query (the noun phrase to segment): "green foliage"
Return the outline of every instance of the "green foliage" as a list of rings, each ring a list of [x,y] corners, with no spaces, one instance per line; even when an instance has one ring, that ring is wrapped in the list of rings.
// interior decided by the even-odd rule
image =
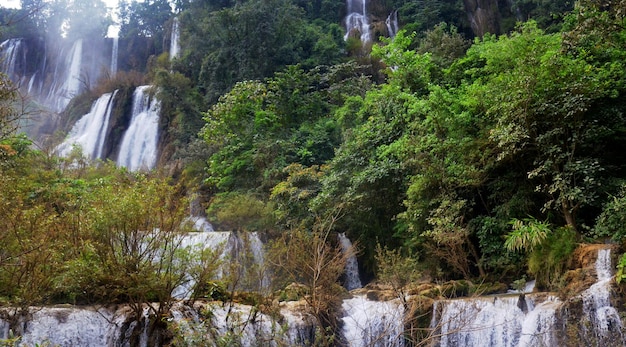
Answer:
[[[393,289],[397,292],[402,299],[405,298],[404,294],[407,286],[416,282],[421,278],[422,274],[419,270],[419,263],[415,256],[403,256],[400,251],[396,249],[382,248],[379,243],[376,248],[377,278],[384,283],[391,285]]]
[[[551,229],[549,224],[545,222],[540,222],[533,218],[527,218],[523,220],[513,219],[510,223],[512,226],[513,231],[507,235],[504,245],[506,249],[512,252],[518,251],[522,251],[532,252],[535,248],[543,243],[551,232]]]
[[[272,205],[264,202],[251,194],[239,193],[234,192],[217,195],[212,202],[207,212],[218,224],[220,229],[227,230],[260,231],[271,230],[274,224],[273,211]]]
[[[609,197],[609,200],[605,204],[600,214],[597,218],[593,232],[593,236],[597,238],[611,238],[615,241],[620,242],[626,237],[626,187],[622,186],[617,196]]]
[[[542,290],[548,290],[552,291],[557,290],[563,286],[563,276],[569,267],[571,255],[578,245],[578,237],[575,231],[570,228],[563,227],[557,229],[546,238],[544,242],[534,248],[528,259],[528,271],[535,278],[537,282],[536,286]]]
[[[619,284],[626,279],[626,253],[620,257],[617,266],[617,271],[615,276],[615,280],[617,284]]]
[[[272,267],[272,272],[276,277],[275,285],[286,285],[292,282],[301,283],[309,290],[309,294],[304,297],[308,305],[310,312],[316,319],[319,332],[324,339],[331,337],[338,328],[337,313],[341,306],[340,296],[345,290],[338,282],[344,271],[347,258],[350,254],[342,251],[341,246],[330,243],[330,231],[336,219],[336,215],[331,215],[324,219],[317,219],[311,230],[292,229],[282,234],[280,238],[272,241],[269,246],[268,259]]]
[[[18,91],[13,85],[11,81],[4,73],[0,73],[0,141],[4,141],[17,130],[17,122],[20,116],[18,109],[15,108],[15,102],[17,101]]]
[[[182,54],[175,64],[200,87],[209,104],[215,103],[221,95],[227,92],[238,82],[266,78],[288,65],[301,64],[308,68],[320,65],[339,63],[342,59],[343,36],[338,25],[323,25],[309,22],[304,18],[302,9],[289,0],[277,0],[265,1],[255,0],[235,4],[212,12],[200,11],[186,11],[181,16],[181,27],[186,28],[181,38]]]

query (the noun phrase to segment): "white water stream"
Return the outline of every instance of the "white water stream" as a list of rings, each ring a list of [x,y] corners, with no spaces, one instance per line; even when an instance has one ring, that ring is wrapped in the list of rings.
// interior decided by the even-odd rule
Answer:
[[[341,247],[343,252],[349,254],[349,257],[347,259],[345,269],[345,281],[344,286],[347,290],[351,290],[363,287],[359,275],[358,263],[353,246],[349,238],[346,237],[345,233],[339,233],[338,236]]]
[[[93,103],[90,112],[82,117],[74,124],[67,137],[57,148],[57,153],[61,156],[68,156],[72,150],[74,146],[80,146],[84,156],[93,159],[103,159],[102,155],[108,129],[111,114],[117,90],[112,93],[108,93],[104,94]]]
[[[371,41],[371,36],[370,25],[367,13],[367,0],[347,0],[346,4],[347,6],[347,16],[345,17],[346,33],[343,40],[347,40],[353,32],[358,33],[361,42],[366,43]]]
[[[159,124],[160,102],[153,96],[149,94],[150,85],[137,87],[133,95],[132,116],[130,124],[124,135],[121,144],[117,161],[117,165],[125,167],[132,171],[143,169],[149,170],[155,167],[157,156],[158,128]]]

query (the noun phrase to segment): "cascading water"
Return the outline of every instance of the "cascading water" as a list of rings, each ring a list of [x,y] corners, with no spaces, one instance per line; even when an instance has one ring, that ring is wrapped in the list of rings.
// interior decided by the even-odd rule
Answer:
[[[132,117],[128,128],[125,133],[121,143],[119,154],[117,161],[117,166],[123,166],[132,171],[136,171],[140,169],[151,169],[156,165],[160,103],[156,98],[151,96],[149,92],[150,86],[139,86],[135,91],[133,95]]]
[[[507,296],[482,297],[469,299],[443,300],[435,303],[433,318],[431,324],[435,336],[440,336],[438,346],[494,346],[503,347],[544,345],[549,346],[555,346],[555,311],[560,301],[553,297],[548,297],[543,303],[537,303],[528,296],[511,295]]]
[[[345,271],[345,280],[344,287],[349,290],[357,289],[362,287],[362,284],[360,280],[358,267],[358,263],[351,241],[346,237],[345,233],[339,233],[338,236],[341,248],[344,253],[347,252],[349,256],[346,262]]]
[[[171,32],[170,46],[169,53],[170,60],[177,58],[180,52],[180,48],[179,43],[180,32],[179,21],[177,17],[176,16],[173,20]]]
[[[15,82],[19,82],[19,77],[16,68],[20,59],[20,54],[22,46],[22,39],[16,38],[3,41],[0,45],[0,65],[1,71],[5,73],[10,78]]]
[[[343,300],[342,308],[345,313],[342,319],[343,324],[342,333],[345,343],[350,347],[400,347],[404,346],[404,307],[399,299],[387,301],[373,301],[368,299],[363,295],[357,295],[350,299]]]
[[[119,39],[118,37],[114,37],[113,39],[112,37],[112,51],[110,69],[111,76],[115,76],[117,74],[118,60],[119,43]]]
[[[110,117],[112,111],[117,90],[112,93],[108,93],[104,94],[94,102],[89,113],[85,115],[75,123],[65,140],[57,148],[57,153],[61,156],[68,156],[75,145],[79,145],[82,149],[84,155],[92,159],[102,159],[102,154],[108,129]]]
[[[595,267],[597,278],[597,282],[581,294],[583,302],[583,309],[586,314],[585,316],[591,324],[590,331],[584,333],[588,336],[593,336],[594,340],[600,340],[607,339],[612,340],[617,338],[621,341],[620,345],[625,342],[622,333],[623,326],[618,312],[611,304],[610,299],[611,293],[610,293],[613,276],[611,257],[611,250],[607,248],[605,249],[600,249],[595,263]],[[610,334],[617,334],[617,337]]]
[[[610,303],[610,289],[613,275],[609,248],[598,249],[598,255],[595,265],[598,280],[592,286],[578,295],[563,301],[553,296],[539,293],[520,295],[509,295],[449,300],[442,300],[435,302],[431,324],[432,336],[436,336],[436,345],[441,347],[450,346],[545,346],[576,345],[584,344],[613,346],[625,344],[622,332],[623,328],[618,312]],[[575,331],[577,341],[573,343],[571,331]]]
[[[350,37],[353,32],[358,33],[361,42],[366,43],[371,41],[370,25],[368,20],[367,11],[367,0],[347,0],[346,4],[347,6],[347,15],[345,19],[346,31],[344,38],[346,40]]]
[[[81,89],[81,74],[83,43],[82,39],[78,39],[73,45],[70,53],[69,68],[66,77],[59,93],[57,93],[59,96],[55,106],[58,111],[63,110],[69,103],[74,96],[78,95]]]
[[[385,21],[386,26],[389,37],[395,37],[399,30],[398,17],[397,10],[393,10],[388,16]]]
[[[70,307],[49,307],[47,308],[33,308],[30,312],[28,321],[23,321],[14,333],[21,336],[18,346],[28,346],[49,345],[65,347],[117,346],[116,341],[119,335],[119,328],[111,322],[115,313],[106,309]],[[8,338],[6,329],[4,339]],[[8,322],[3,323],[8,326]]]
[[[236,245],[237,241],[233,238],[233,234],[229,232],[210,232],[192,232],[184,234],[180,242],[179,249],[184,250],[190,254],[197,256],[206,250],[210,250],[218,254],[218,258],[226,262],[236,250]],[[190,298],[198,279],[191,276],[187,275],[183,284],[174,289],[172,293],[173,298],[184,299]],[[222,267],[217,270],[216,276],[218,279],[224,276],[225,271]],[[200,266],[203,264],[199,263],[192,263],[191,266]]]

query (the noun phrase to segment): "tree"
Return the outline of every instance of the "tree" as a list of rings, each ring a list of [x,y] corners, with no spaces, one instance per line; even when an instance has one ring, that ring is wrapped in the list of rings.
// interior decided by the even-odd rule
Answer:
[[[10,136],[14,134],[18,126],[17,122],[20,116],[20,114],[16,108],[16,103],[18,100],[18,90],[13,85],[10,79],[4,73],[0,73],[0,141],[4,141]]]

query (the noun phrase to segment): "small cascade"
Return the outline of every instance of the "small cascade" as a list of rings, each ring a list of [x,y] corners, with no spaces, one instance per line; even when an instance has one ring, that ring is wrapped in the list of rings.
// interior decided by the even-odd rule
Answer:
[[[241,234],[230,232],[221,232],[213,231],[203,232],[199,231],[186,233],[182,237],[178,245],[179,249],[184,250],[197,258],[204,252],[209,251],[217,252],[216,257],[222,264],[217,270],[215,276],[218,279],[228,275],[234,268],[230,265],[237,264],[242,277],[239,284],[240,288],[254,291],[258,291],[268,288],[270,283],[269,277],[265,268],[265,250],[257,232]],[[185,283],[174,290],[172,296],[178,299],[185,299],[190,298],[198,279],[188,274],[184,280]],[[195,263],[191,263],[190,267],[198,267],[202,266],[199,260]]]
[[[142,169],[151,169],[155,166],[157,157],[158,128],[159,124],[160,102],[155,98],[150,96],[149,90],[152,86],[139,86],[135,91],[133,95],[132,118],[122,140],[117,161],[117,165],[126,167],[131,171],[136,171]]]
[[[611,248],[599,249],[595,264],[595,268],[597,277],[597,282],[581,294],[583,302],[583,309],[586,317],[591,324],[591,331],[585,334],[593,336],[594,340],[603,340],[612,341],[617,338],[625,343],[622,333],[623,326],[618,312],[611,304],[611,287],[613,278],[613,274],[611,258]]]
[[[342,308],[344,312],[342,334],[346,345],[350,347],[399,347],[404,346],[404,308],[399,299],[387,301],[372,301],[362,294],[349,299],[344,300],[342,304]]]
[[[113,37],[112,40],[112,51],[110,69],[111,76],[113,77],[117,74],[118,62],[119,41],[119,37]]]
[[[206,250],[217,252],[219,260],[227,261],[236,250],[237,240],[233,238],[233,234],[229,232],[212,232],[192,232],[184,234],[178,246],[180,250],[184,250],[193,255],[200,255]],[[191,297],[198,278],[194,278],[190,275],[187,275],[183,284],[173,290],[172,297],[179,299],[186,299]],[[221,279],[225,274],[225,269],[219,268],[216,277]],[[191,266],[202,266],[201,262],[197,260],[197,263],[192,263]]]
[[[345,233],[339,233],[338,236],[341,247],[343,252],[348,252],[349,256],[346,262],[345,271],[345,281],[344,285],[347,290],[351,290],[361,288],[362,285],[359,274],[358,263],[351,241],[346,237]]]
[[[179,38],[180,40],[180,32],[179,21],[177,17],[176,16],[173,20],[171,32],[170,45],[169,54],[170,60],[171,60],[178,57],[180,53]]]
[[[104,94],[93,103],[90,112],[77,121],[69,132],[68,136],[57,148],[57,153],[61,156],[68,156],[72,150],[73,146],[77,145],[81,146],[84,155],[89,158],[94,159],[102,159],[102,154],[109,125],[110,118],[117,90],[112,93],[108,93]]]
[[[32,308],[27,322],[21,324],[21,331],[15,331],[16,335],[20,335],[19,346],[25,346],[52,345],[50,346],[71,347],[116,346],[118,328],[112,321],[115,313],[105,309],[70,307],[46,307],[44,308]]]
[[[270,284],[270,279],[267,273],[265,261],[265,252],[263,243],[260,238],[258,232],[252,232],[247,234],[247,248],[251,254],[253,261],[253,265],[256,269],[255,277],[258,277],[258,285],[254,286],[260,289],[264,289],[269,288]]]
[[[371,41],[370,25],[368,20],[367,11],[367,0],[347,0],[346,4],[347,6],[347,15],[345,19],[346,31],[344,38],[345,41],[350,37],[353,32],[358,32],[361,43],[366,43]]]
[[[399,30],[398,17],[397,10],[393,10],[388,16],[385,21],[386,26],[387,28],[388,36],[392,38],[397,34]]]
[[[440,336],[438,345],[442,347],[449,346],[511,346],[535,346],[539,345],[556,346],[555,322],[556,324],[555,312],[561,303],[556,297],[549,297],[541,302],[537,302],[528,295],[509,295],[507,296],[481,297],[468,299],[442,300],[435,302],[433,317],[431,323],[431,328],[434,332],[434,336]]]

